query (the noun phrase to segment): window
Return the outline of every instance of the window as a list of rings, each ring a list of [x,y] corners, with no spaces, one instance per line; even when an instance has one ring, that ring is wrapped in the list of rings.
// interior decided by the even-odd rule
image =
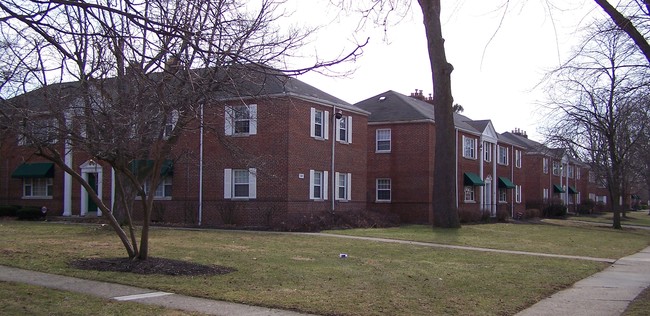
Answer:
[[[521,168],[522,164],[522,154],[520,150],[515,150],[515,167],[520,168]]]
[[[594,172],[590,171],[589,170],[588,177],[588,181],[591,183],[595,183],[596,181],[596,174]]]
[[[163,133],[163,138],[165,139],[169,139],[172,135],[172,133],[178,121],[179,117],[179,111],[175,110],[173,110],[168,119],[164,128]]]
[[[568,165],[567,168],[567,175],[569,178],[573,178],[574,176],[574,167],[572,165]]]
[[[53,144],[57,143],[57,129],[58,125],[56,119],[38,119],[31,121],[23,121],[22,132],[18,139],[18,146],[24,146],[33,144],[35,141],[45,143]]]
[[[329,133],[329,112],[320,110],[311,107],[311,113],[310,136],[318,139],[328,139]]]
[[[154,193],[154,198],[168,198],[172,196],[172,177],[166,176],[168,177],[163,177],[160,182]],[[148,192],[150,183],[147,181],[144,185],[144,189],[147,193]]]
[[[464,198],[465,202],[474,202],[475,200],[475,187],[473,186],[465,186],[464,189]]]
[[[576,179],[579,180],[580,180],[581,176],[581,169],[578,167],[575,168]]]
[[[549,163],[548,158],[543,158],[543,172],[544,174],[548,174],[549,168]]]
[[[521,203],[522,197],[522,189],[521,185],[516,185],[515,188],[515,199],[516,203]]]
[[[555,161],[553,163],[553,175],[558,176],[560,176],[562,172],[562,168],[560,163]]]
[[[492,158],[492,143],[484,142],[483,150],[484,152],[484,161],[489,162],[491,162]]]
[[[391,201],[391,179],[377,179],[376,182],[376,200],[379,201]]]
[[[499,188],[499,202],[507,202],[507,190],[504,188]]]
[[[339,173],[337,172],[335,176],[337,188],[336,193],[336,199],[346,201],[351,199],[351,173]]]
[[[464,136],[463,137],[463,157],[472,159],[476,159],[476,139]]]
[[[225,110],[225,135],[253,135],[257,134],[257,105],[253,104],[252,105],[236,106],[227,106]]]
[[[543,200],[546,201],[548,200],[549,196],[549,189],[545,188],[544,190],[543,188]]]
[[[229,199],[252,199],[256,198],[256,168],[251,168],[249,169],[224,169],[224,198]]]
[[[508,165],[508,147],[498,146],[498,160],[497,162],[502,165]]]
[[[391,150],[391,130],[389,129],[379,129],[377,130],[376,131],[376,152],[390,152]]]
[[[352,143],[352,117],[350,116],[344,116],[340,119],[338,119],[338,127],[336,130],[336,138],[339,142],[348,143]]]
[[[23,178],[23,197],[44,198],[49,198],[53,196],[53,178]]]
[[[310,199],[315,200],[327,200],[328,192],[328,171],[320,171],[310,170]]]

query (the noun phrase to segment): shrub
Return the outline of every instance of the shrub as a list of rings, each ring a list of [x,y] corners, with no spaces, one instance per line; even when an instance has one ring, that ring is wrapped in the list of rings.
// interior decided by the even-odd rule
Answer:
[[[23,207],[17,211],[17,216],[19,220],[35,220],[44,218],[46,214],[42,212],[40,207]]]
[[[595,201],[594,201],[590,199],[585,199],[587,200],[582,201],[582,203],[578,205],[577,212],[580,214],[591,214],[593,211],[596,205]]]
[[[541,213],[540,209],[535,208],[533,209],[526,209],[524,213],[525,218],[537,218],[541,217]]]
[[[561,199],[555,199],[551,200],[550,204],[545,207],[543,211],[545,217],[562,217],[566,216],[567,212],[567,207],[566,207]]]
[[[488,213],[486,212],[471,210],[460,209],[458,210],[459,220],[461,224],[466,223],[473,223],[480,222],[483,218],[484,214]]]
[[[5,216],[13,217],[17,216],[17,212],[20,208],[20,207],[12,205],[0,205],[0,217]]]
[[[330,212],[324,211],[313,213],[297,218],[292,218],[281,223],[276,228],[283,231],[295,231],[312,232],[330,229],[363,228],[374,228],[393,227],[399,225],[399,216],[393,214],[376,212],[364,210],[348,210],[350,211]]]
[[[497,221],[500,222],[506,222],[507,220],[510,215],[508,210],[501,209],[497,209],[496,216]]]

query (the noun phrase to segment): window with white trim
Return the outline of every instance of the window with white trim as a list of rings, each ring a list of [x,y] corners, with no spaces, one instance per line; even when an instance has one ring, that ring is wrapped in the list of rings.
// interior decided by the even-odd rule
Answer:
[[[499,188],[499,202],[507,202],[507,192],[506,188]]]
[[[253,135],[257,134],[257,104],[250,104],[252,105],[232,106],[226,106],[225,111],[225,135]]]
[[[515,202],[517,203],[521,203],[522,199],[522,186],[520,185],[516,185],[515,188]]]
[[[381,202],[386,202],[391,201],[391,179],[383,178],[385,179],[376,179],[376,201]]]
[[[487,162],[491,162],[492,158],[492,148],[493,144],[488,142],[484,142],[483,148],[484,156],[484,161]]]
[[[172,135],[172,133],[179,119],[179,111],[177,110],[173,110],[167,120],[163,132],[163,138],[165,139],[169,139]]]
[[[549,196],[549,190],[548,188],[544,188],[543,191],[543,200],[546,202],[548,200]]]
[[[553,161],[553,175],[558,176],[560,176],[562,172],[561,164],[559,162],[555,161]]]
[[[522,152],[519,150],[515,150],[515,167],[520,168],[522,167]]]
[[[321,110],[315,108],[311,108],[310,117],[311,117],[310,122],[310,136],[317,139],[329,139],[329,112]]]
[[[595,172],[591,171],[589,171],[588,174],[588,181],[591,183],[595,183],[596,181],[596,176]]]
[[[543,172],[544,174],[548,174],[549,170],[549,162],[548,158],[543,158]]]
[[[567,174],[568,178],[573,178],[574,176],[574,167],[571,165],[567,165]]]
[[[377,129],[376,132],[376,152],[390,152],[391,150],[391,129]]]
[[[339,119],[338,120],[336,132],[336,138],[339,142],[346,143],[352,143],[352,116],[344,116]]]
[[[310,192],[309,190],[310,199],[315,200],[327,200],[328,192],[328,171],[322,171],[310,170]]]
[[[336,172],[335,176],[336,182],[336,200],[347,201],[351,199],[351,173],[342,173]]]
[[[154,193],[154,198],[170,198],[172,195],[172,177],[168,176],[164,176],[161,180]],[[149,181],[144,182],[144,188],[145,192],[148,192],[149,188]]]
[[[576,179],[579,180],[580,180],[581,176],[581,171],[580,167],[576,167],[575,171],[576,175]]]
[[[475,187],[473,186],[464,186],[464,201],[467,202],[474,202],[475,200]]]
[[[56,119],[52,118],[53,119],[41,119],[27,120],[23,121],[23,125],[21,128],[21,133],[18,138],[18,145],[21,146],[31,145],[35,142],[53,144],[57,144],[57,133],[58,123]]]
[[[53,195],[53,178],[23,178],[23,197],[38,198],[51,198]]]
[[[498,158],[497,163],[501,165],[508,165],[508,148],[506,147],[501,146],[497,146],[498,150]]]
[[[256,198],[256,177],[257,173],[255,168],[251,168],[247,169],[224,169],[224,199],[252,199]]]
[[[463,145],[463,157],[471,159],[476,159],[476,148],[477,140],[474,138],[463,136],[462,135]]]

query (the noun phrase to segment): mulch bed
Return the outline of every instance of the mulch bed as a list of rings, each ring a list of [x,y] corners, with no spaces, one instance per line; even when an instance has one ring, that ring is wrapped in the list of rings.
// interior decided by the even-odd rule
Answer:
[[[212,265],[205,265],[189,262],[171,259],[150,257],[146,260],[135,260],[127,258],[96,258],[80,259],[74,260],[69,263],[71,267],[84,270],[106,271],[119,272],[128,272],[138,274],[156,274],[176,276],[200,276],[221,275],[236,271],[236,269],[227,267]]]

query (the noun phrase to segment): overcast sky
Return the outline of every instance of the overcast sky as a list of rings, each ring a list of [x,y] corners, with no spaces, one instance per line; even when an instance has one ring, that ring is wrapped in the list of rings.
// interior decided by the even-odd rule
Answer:
[[[592,1],[582,0],[556,1],[562,8],[547,8],[544,0],[513,0],[504,17],[503,0],[459,1],[443,0],[443,34],[446,40],[447,59],[456,68],[452,74],[452,92],[456,102],[464,107],[464,115],[476,120],[491,119],[498,133],[520,128],[527,131],[530,137],[542,142],[536,131],[542,126],[539,105],[544,99],[543,89],[536,87],[549,69],[556,67],[569,56],[571,49],[580,41],[580,30],[601,14]],[[322,58],[332,57],[351,47],[355,38],[360,42],[370,36],[370,42],[356,62],[337,66],[337,71],[356,70],[352,75],[345,77],[329,77],[314,73],[301,76],[301,80],[351,103],[355,103],[388,90],[393,90],[407,95],[419,88],[426,96],[433,91],[421,13],[416,1],[408,14],[394,25],[389,25],[386,33],[380,28],[370,26],[353,34],[359,16],[346,17],[328,4],[328,0],[303,1],[296,0],[292,4],[296,10],[293,18],[307,25],[325,24],[315,41],[305,49],[305,55],[317,55]]]

